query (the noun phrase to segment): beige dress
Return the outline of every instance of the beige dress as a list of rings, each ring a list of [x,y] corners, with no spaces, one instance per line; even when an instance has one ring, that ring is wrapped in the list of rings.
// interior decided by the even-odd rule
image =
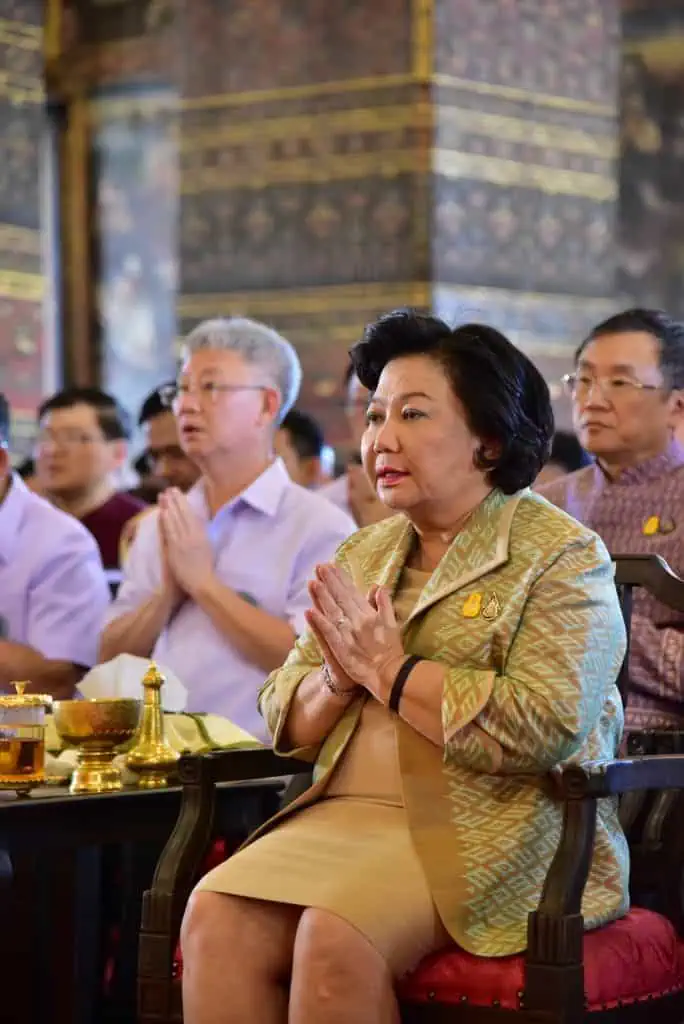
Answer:
[[[319,802],[303,809],[207,874],[198,885],[200,889],[330,911],[352,924],[380,951],[397,978],[415,966],[423,956],[449,942],[412,843],[403,802],[393,714],[373,699],[365,703],[359,725]],[[400,622],[407,618],[430,574],[405,568],[395,599],[395,613]]]

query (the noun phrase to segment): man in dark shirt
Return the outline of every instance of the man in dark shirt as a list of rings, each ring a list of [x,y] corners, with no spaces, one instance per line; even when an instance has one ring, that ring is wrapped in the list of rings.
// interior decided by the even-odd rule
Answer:
[[[181,447],[177,422],[170,405],[175,389],[175,380],[162,385],[149,394],[142,405],[138,421],[145,435],[145,455],[152,478],[160,490],[166,487],[174,487],[184,492],[188,492],[198,480],[200,475],[199,469],[185,453]]]
[[[125,524],[145,507],[141,501],[116,489],[113,479],[115,472],[126,464],[129,430],[126,414],[111,396],[96,388],[70,388],[57,393],[43,403],[38,411],[39,429],[36,447],[36,466],[38,482],[44,495],[56,505],[76,518],[91,532],[99,546],[104,568],[110,572],[119,569],[121,535]]]
[[[312,416],[297,409],[292,409],[285,416],[274,438],[275,453],[282,458],[289,475],[294,482],[308,489],[316,489],[326,482],[327,475],[324,463],[326,447],[322,428]]]

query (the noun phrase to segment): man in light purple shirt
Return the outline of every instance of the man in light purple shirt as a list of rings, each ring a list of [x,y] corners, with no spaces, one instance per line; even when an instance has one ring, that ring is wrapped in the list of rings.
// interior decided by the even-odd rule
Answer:
[[[201,468],[202,478],[187,496],[172,488],[162,494],[157,508],[142,519],[125,567],[124,577],[100,644],[103,661],[124,652],[154,658],[174,672],[188,689],[187,710],[222,714],[261,740],[268,737],[257,708],[257,692],[269,672],[283,663],[304,623],[303,613],[309,606],[307,586],[317,564],[331,560],[338,545],[354,531],[354,521],[322,497],[291,482],[283,463],[273,457],[274,432],[297,397],[302,372],[294,349],[271,328],[245,319],[207,321],[186,338],[183,366],[177,386],[169,397],[177,417],[182,450]]]
[[[13,681],[30,680],[32,692],[46,692],[60,698],[70,698],[84,670],[95,663],[98,637],[109,601],[109,592],[96,543],[88,531],[78,522],[29,490],[18,475],[10,473],[9,451],[9,408],[6,399],[0,393],[0,616],[3,626],[0,642],[0,690],[6,691]]]

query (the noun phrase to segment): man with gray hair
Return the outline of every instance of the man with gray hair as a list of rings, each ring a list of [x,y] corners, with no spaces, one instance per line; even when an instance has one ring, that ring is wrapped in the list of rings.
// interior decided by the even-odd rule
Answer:
[[[330,561],[337,547],[356,529],[353,520],[322,497],[293,483],[281,461],[273,456],[275,430],[297,398],[301,382],[301,364],[292,346],[271,328],[246,318],[211,320],[199,325],[186,338],[179,381],[164,396],[177,417],[181,447],[201,471],[201,478],[187,495],[172,487],[161,494],[158,507],[142,519],[125,567],[124,578],[101,639],[100,658],[105,661],[123,652],[155,659],[175,673],[188,689],[187,710],[222,714],[259,739],[268,738],[257,708],[257,693],[268,672],[281,665],[305,624],[303,615],[309,606],[308,583],[318,563]]]

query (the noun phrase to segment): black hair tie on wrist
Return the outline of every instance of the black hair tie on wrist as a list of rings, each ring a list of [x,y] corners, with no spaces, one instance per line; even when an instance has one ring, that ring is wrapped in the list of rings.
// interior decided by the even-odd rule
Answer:
[[[416,664],[424,659],[416,655],[410,655],[403,663],[398,672],[392,687],[388,703],[389,710],[397,713],[404,687],[409,676]]]

